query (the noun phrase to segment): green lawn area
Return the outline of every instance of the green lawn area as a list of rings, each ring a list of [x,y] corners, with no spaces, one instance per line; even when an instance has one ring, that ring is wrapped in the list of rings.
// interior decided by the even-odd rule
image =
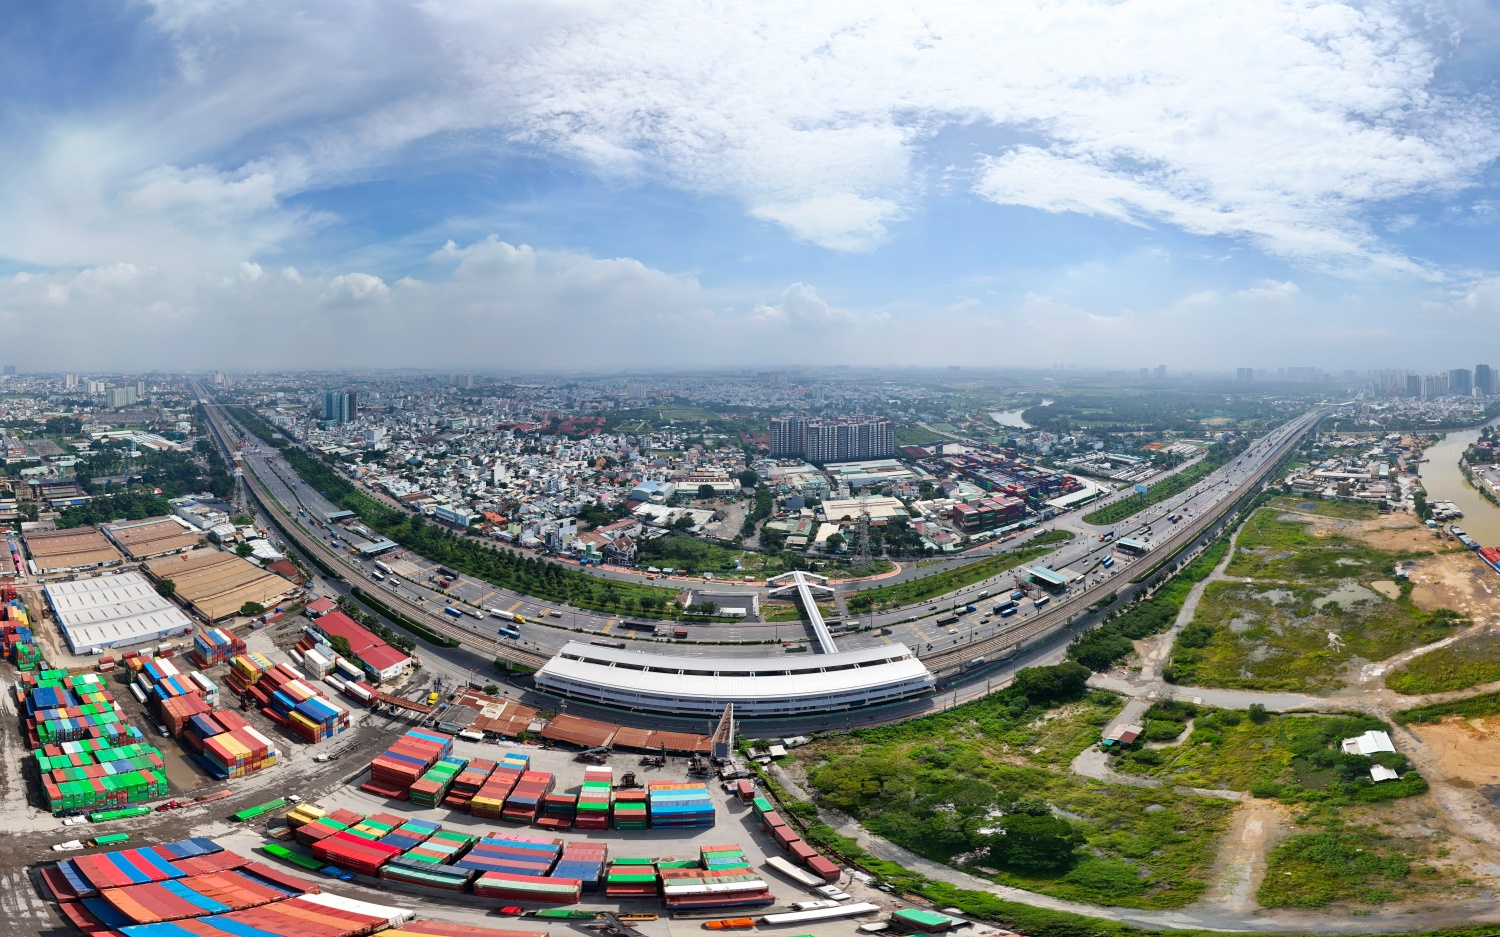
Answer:
[[[1076,777],[1067,768],[1072,758],[1097,739],[1100,729],[1120,709],[1121,701],[1109,693],[1087,693],[1049,710],[1002,694],[912,722],[820,740],[796,753],[821,804],[853,815],[872,831],[922,855],[995,881],[1070,900],[1138,908],[1180,908],[1198,898],[1233,805],[1218,799],[1178,795],[1166,790],[1113,786]],[[1009,824],[1028,814],[1075,833],[1080,844],[1064,861],[1046,868],[1036,862],[1032,842],[1010,841]]]
[[[1500,635],[1493,631],[1486,631],[1457,640],[1452,644],[1415,658],[1386,676],[1386,686],[1399,693],[1413,695],[1452,691],[1500,680]]]
[[[1251,578],[1255,583],[1217,582],[1208,585],[1193,621],[1179,634],[1165,676],[1181,684],[1326,693],[1342,685],[1345,668],[1364,662],[1384,660],[1401,651],[1439,640],[1468,622],[1449,611],[1424,612],[1404,597],[1392,601],[1365,586],[1372,581],[1389,578],[1393,564],[1412,555],[1384,552],[1344,536],[1313,537],[1301,522],[1283,520],[1281,508],[1269,507],[1254,512],[1239,533],[1236,551],[1226,570],[1227,576]]]
[[[894,607],[927,600],[984,580],[1020,565],[1031,562],[1051,552],[1056,547],[1027,545],[1010,552],[998,554],[951,570],[891,585],[862,590],[846,598],[846,607],[855,612],[869,609],[873,605],[880,608]],[[1056,534],[1068,534],[1060,540],[1071,539],[1071,533],[1057,530]]]

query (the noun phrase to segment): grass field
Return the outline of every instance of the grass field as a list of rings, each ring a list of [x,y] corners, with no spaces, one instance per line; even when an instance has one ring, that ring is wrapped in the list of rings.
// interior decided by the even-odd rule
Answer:
[[[1408,649],[1442,639],[1468,622],[1450,611],[1424,612],[1404,596],[1393,601],[1366,587],[1367,582],[1389,578],[1393,564],[1414,554],[1385,552],[1344,536],[1313,537],[1303,523],[1281,519],[1282,508],[1269,506],[1253,513],[1240,530],[1235,554],[1226,568],[1226,576],[1255,580],[1249,583],[1217,582],[1208,586],[1193,621],[1179,634],[1166,673],[1169,679],[1184,684],[1270,690],[1329,691],[1343,684],[1345,669],[1362,661],[1380,661]]]
[[[1377,905],[1403,897],[1411,892],[1411,859],[1406,852],[1407,845],[1374,826],[1348,826],[1333,820],[1320,831],[1298,834],[1275,848],[1268,857],[1266,875],[1256,897],[1263,906],[1271,908],[1320,908],[1337,902]]]
[[[1099,729],[1119,710],[1122,701],[1106,693],[1090,693],[1080,700],[1041,713],[994,696],[938,715],[893,726],[824,739],[797,751],[821,804],[849,813],[874,832],[920,854],[996,881],[1071,900],[1138,908],[1180,908],[1198,897],[1233,805],[1217,799],[1177,795],[1165,790],[1113,786],[1078,778],[1066,769],[1073,757],[1098,738]],[[1082,836],[1082,845],[1067,863],[1046,871],[1008,866],[1004,842],[994,851],[993,810],[1015,813],[1043,804],[1067,818]]]
[[[1457,640],[1452,644],[1417,657],[1386,676],[1386,686],[1399,693],[1411,695],[1444,692],[1468,688],[1500,680],[1500,633],[1486,631]]]
[[[1364,520],[1373,519],[1379,516],[1378,508],[1374,504],[1314,499],[1310,500],[1294,496],[1284,496],[1273,499],[1268,503],[1271,507],[1328,517]]]

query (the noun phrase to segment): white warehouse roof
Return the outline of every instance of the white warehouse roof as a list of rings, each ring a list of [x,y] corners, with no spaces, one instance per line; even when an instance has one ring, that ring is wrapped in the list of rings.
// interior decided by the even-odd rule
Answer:
[[[935,681],[928,669],[903,645],[797,657],[753,658],[697,658],[643,653],[571,641],[536,674],[536,684],[544,690],[613,706],[667,712],[717,714],[730,702],[739,714],[761,715],[821,712],[891,702],[928,693]]]
[[[193,623],[182,610],[158,593],[153,585],[140,573],[130,572],[76,581],[52,584],[45,587],[45,594],[61,625],[64,635],[75,653],[85,653],[92,647],[128,646],[153,641],[159,636],[191,632]]]

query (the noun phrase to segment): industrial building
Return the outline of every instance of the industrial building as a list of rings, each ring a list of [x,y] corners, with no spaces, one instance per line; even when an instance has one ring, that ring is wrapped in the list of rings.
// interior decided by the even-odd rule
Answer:
[[[24,538],[34,573],[43,575],[98,568],[122,562],[122,556],[100,532],[92,528],[75,528],[66,530],[34,531],[25,534]]]
[[[177,606],[159,594],[155,587],[140,573],[132,571],[89,579],[47,585],[43,591],[47,602],[58,621],[62,633],[74,654],[88,654],[96,648],[105,650],[158,642],[165,637],[192,633],[193,623]]]
[[[412,662],[409,657],[369,631],[341,611],[330,610],[317,617],[312,628],[331,641],[334,637],[341,637],[348,641],[351,656],[358,660],[377,682],[392,679],[402,673]]]
[[[890,458],[895,452],[894,425],[887,419],[880,417],[834,420],[813,419],[805,417],[780,417],[770,420],[770,443],[772,457],[800,456],[816,464]]]
[[[143,560],[190,549],[197,545],[201,536],[197,529],[185,522],[171,516],[159,516],[140,520],[122,521],[101,525],[102,532],[133,560]]]
[[[848,499],[832,499],[823,501],[820,507],[825,521],[835,523],[846,520],[857,520],[864,514],[868,514],[872,522],[882,523],[895,519],[905,519],[910,516],[904,503],[897,498],[885,496],[862,496]]]
[[[174,594],[186,602],[207,621],[211,622],[234,615],[249,601],[269,608],[296,588],[294,584],[231,553],[214,550],[198,550],[182,555],[174,555],[147,561],[147,570],[155,579],[172,581],[175,588]]]
[[[603,647],[571,641],[535,674],[536,685],[544,691],[608,706],[664,713],[716,716],[731,702],[741,716],[795,715],[884,704],[923,695],[931,691],[936,679],[904,644],[810,656],[797,659],[695,658],[644,653]]]

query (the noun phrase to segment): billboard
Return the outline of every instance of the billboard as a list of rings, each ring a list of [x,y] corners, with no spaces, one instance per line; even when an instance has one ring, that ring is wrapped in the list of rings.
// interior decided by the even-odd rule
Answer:
[[[1141,483],[1134,484],[1134,491],[1139,494],[1145,495],[1148,490],[1148,485]]]

